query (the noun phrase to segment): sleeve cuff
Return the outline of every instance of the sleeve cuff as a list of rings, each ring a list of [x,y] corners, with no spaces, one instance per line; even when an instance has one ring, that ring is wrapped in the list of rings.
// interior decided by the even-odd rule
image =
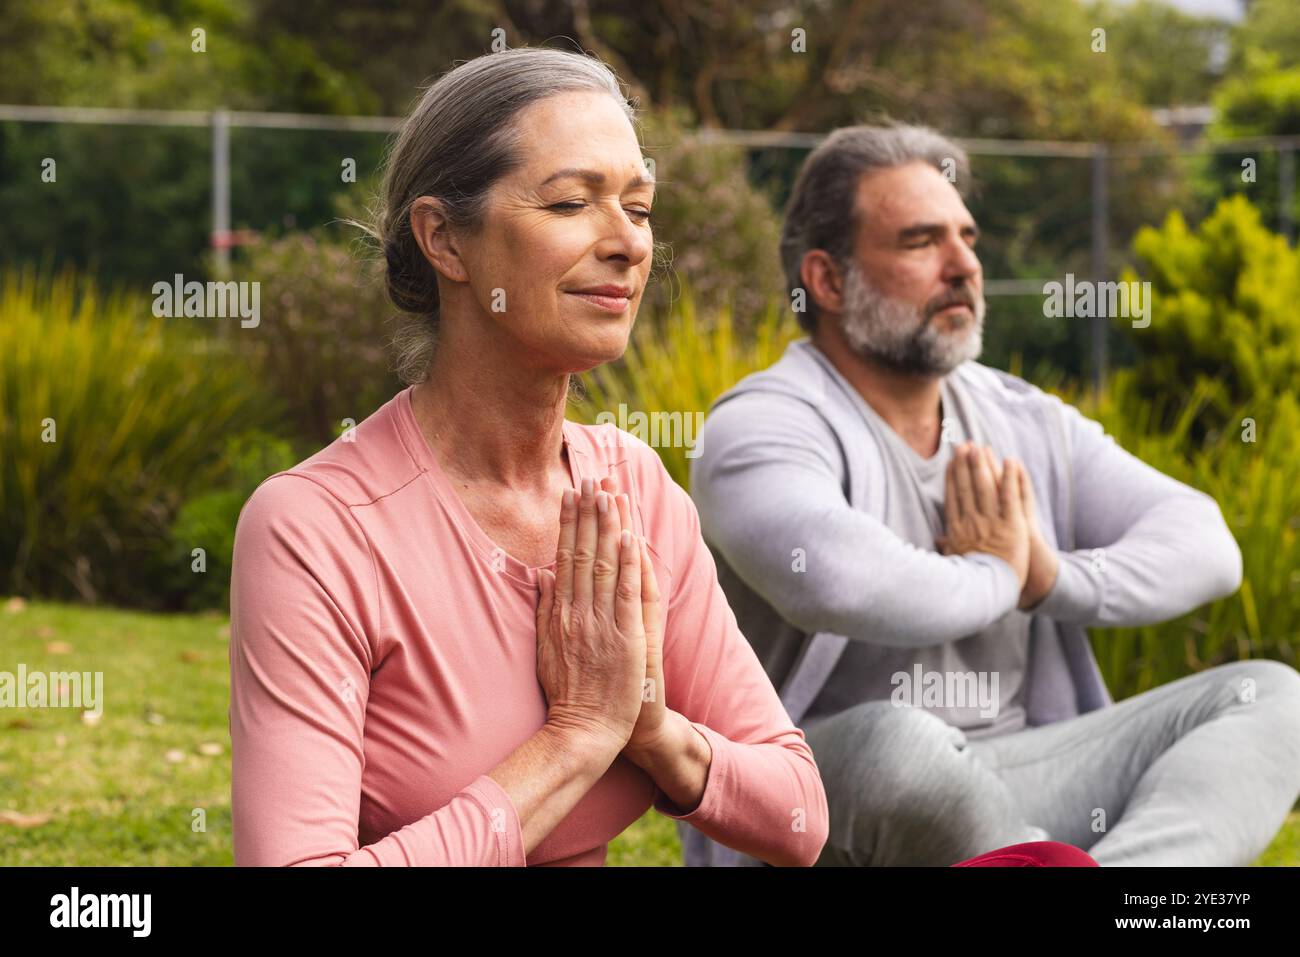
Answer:
[[[729,770],[729,760],[727,749],[733,742],[705,725],[692,721],[690,725],[703,735],[710,745],[712,754],[703,794],[698,806],[690,812],[684,814],[656,784],[654,790],[653,807],[660,813],[667,817],[693,824],[716,820],[723,783]]]
[[[483,774],[464,789],[465,793],[472,797],[483,809],[490,835],[494,839],[497,853],[496,866],[511,867],[526,867],[522,829],[518,814],[509,796],[499,784],[487,774]]]
[[[1033,614],[1067,622],[1084,623],[1095,620],[1099,617],[1104,595],[1104,558],[1101,562],[1095,561],[1092,552],[1062,552],[1056,580],[1047,595],[1031,610]]]

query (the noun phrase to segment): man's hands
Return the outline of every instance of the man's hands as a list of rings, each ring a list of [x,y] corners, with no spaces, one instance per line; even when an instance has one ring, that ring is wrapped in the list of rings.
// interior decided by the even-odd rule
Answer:
[[[1042,537],[1037,517],[1031,482],[1022,464],[1010,457],[1000,464],[991,449],[966,442],[956,448],[945,475],[945,535],[939,537],[936,543],[943,554],[990,553],[1005,560],[1016,573],[1022,589],[1018,608],[1027,609],[1037,604],[1054,586],[1059,564],[1057,553]]]
[[[1013,568],[1023,589],[1027,579],[1029,562],[1029,540],[1027,520],[1024,513],[1021,468],[1015,460],[1007,459],[999,481],[992,453],[967,442],[956,448],[945,475],[945,534],[938,543],[943,554],[989,553],[1003,559]]]
[[[1059,554],[1043,537],[1034,499],[1032,483],[1023,467],[1018,464],[1022,477],[1021,487],[1024,493],[1023,508],[1028,527],[1030,550],[1030,559],[1027,577],[1018,606],[1022,610],[1027,610],[1037,605],[1053,589],[1059,569]],[[992,449],[986,449],[989,456],[993,457]]]

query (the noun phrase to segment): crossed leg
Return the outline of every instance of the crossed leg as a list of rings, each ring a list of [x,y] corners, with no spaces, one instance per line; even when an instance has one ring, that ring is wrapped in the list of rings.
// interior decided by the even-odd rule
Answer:
[[[1250,863],[1271,841],[1300,792],[1300,674],[1282,663],[1260,660],[1221,665],[1074,719],[993,737],[973,739],[927,712],[877,700],[812,723],[805,729],[827,789],[831,830],[818,865],[949,865],[1017,843],[1054,840],[1088,850],[1100,865],[1242,865]]]

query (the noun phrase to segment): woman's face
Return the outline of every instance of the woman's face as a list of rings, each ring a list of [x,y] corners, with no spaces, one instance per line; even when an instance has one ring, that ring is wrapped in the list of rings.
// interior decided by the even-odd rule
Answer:
[[[584,371],[623,355],[652,264],[652,231],[648,219],[655,192],[633,128],[616,101],[609,94],[575,91],[549,97],[525,108],[515,119],[521,131],[522,166],[496,183],[490,191],[481,230],[458,243],[473,294],[482,311],[536,366],[560,373]]]

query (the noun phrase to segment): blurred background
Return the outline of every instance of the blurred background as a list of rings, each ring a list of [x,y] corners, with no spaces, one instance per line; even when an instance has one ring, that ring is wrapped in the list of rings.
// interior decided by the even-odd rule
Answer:
[[[1239,657],[1272,657],[1294,664],[1300,613],[1300,411],[1300,257],[1295,248],[1300,107],[1300,6],[1290,0],[1083,3],[1079,0],[836,0],[731,3],[485,2],[198,0],[0,0],[0,670],[104,671],[104,715],[53,709],[0,709],[0,864],[229,864],[228,591],[234,527],[241,506],[262,479],[311,455],[398,391],[384,342],[397,330],[371,253],[341,220],[365,215],[387,139],[426,81],[497,44],[582,48],[608,62],[639,100],[645,153],[657,163],[656,238],[664,248],[625,358],[590,374],[570,417],[591,422],[603,410],[699,412],[744,374],[770,364],[799,332],[784,295],[776,249],[781,210],[800,162],[830,129],[884,117],[934,125],[970,150],[989,306],[982,359],[1075,402],[1135,455],[1218,500],[1245,555],[1245,581],[1237,594],[1164,625],[1092,632],[1097,655],[1117,699]],[[1155,296],[1151,325],[1045,317],[1043,284],[1066,277],[1149,280]],[[261,321],[154,319],[152,286],[176,275],[261,282]],[[610,864],[679,864],[672,822],[651,813],[611,846]],[[1300,864],[1300,815],[1295,814],[1259,864]],[[659,449],[671,473],[687,485],[685,448]]]

